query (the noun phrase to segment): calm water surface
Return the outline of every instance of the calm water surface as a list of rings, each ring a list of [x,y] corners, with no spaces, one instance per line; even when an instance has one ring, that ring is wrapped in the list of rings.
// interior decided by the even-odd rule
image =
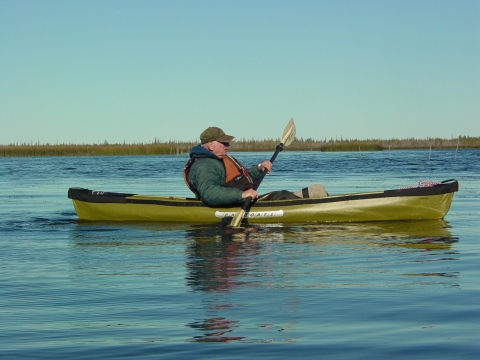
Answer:
[[[450,211],[444,220],[394,223],[265,225],[248,234],[228,231],[222,227],[190,224],[126,223],[91,223],[78,221],[66,192],[69,187],[159,195],[191,196],[180,175],[187,156],[141,157],[78,157],[0,158],[0,359],[186,358],[293,358],[370,359],[374,358],[475,359],[480,356],[480,253],[479,248],[480,150],[460,150],[456,155],[454,150],[344,153],[282,152],[276,160],[273,174],[266,177],[260,188],[261,192],[281,189],[296,190],[312,183],[321,182],[331,194],[390,189],[417,184],[421,180],[439,181],[454,178],[459,181],[460,191],[455,194]],[[234,155],[248,165],[270,157],[271,153],[243,153]]]

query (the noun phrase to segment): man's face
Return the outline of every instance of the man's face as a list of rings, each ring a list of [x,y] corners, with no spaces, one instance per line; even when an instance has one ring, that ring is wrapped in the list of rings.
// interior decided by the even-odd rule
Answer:
[[[227,142],[225,143],[217,141],[213,141],[209,143],[208,148],[212,153],[218,156],[226,155],[228,150],[228,147],[231,145]]]

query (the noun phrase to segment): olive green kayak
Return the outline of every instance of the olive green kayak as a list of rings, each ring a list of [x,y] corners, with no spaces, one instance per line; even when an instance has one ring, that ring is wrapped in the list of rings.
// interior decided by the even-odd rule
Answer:
[[[454,179],[428,186],[422,186],[383,191],[334,195],[321,198],[314,198],[268,201],[256,201],[244,217],[244,221],[251,223],[294,223],[317,222],[361,222],[372,221],[438,219],[444,218],[449,210],[454,192],[458,191],[458,182]],[[198,223],[217,223],[223,219],[231,217],[240,209],[236,207],[208,207],[198,200],[192,198],[159,196],[149,196],[133,194],[107,192],[77,188],[70,188],[67,195],[72,201],[79,219],[93,221],[144,221]]]

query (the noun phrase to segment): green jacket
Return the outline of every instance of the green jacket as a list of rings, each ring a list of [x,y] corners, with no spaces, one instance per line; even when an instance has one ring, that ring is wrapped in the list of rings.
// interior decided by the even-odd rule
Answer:
[[[200,195],[202,202],[209,206],[223,206],[230,205],[235,206],[240,204],[244,201],[241,190],[222,186],[226,181],[226,175],[224,166],[222,160],[212,153],[199,145],[191,149],[189,154],[191,159],[197,159],[192,165],[188,177],[188,181],[197,191]],[[257,180],[261,174],[256,165],[247,170],[253,179]]]

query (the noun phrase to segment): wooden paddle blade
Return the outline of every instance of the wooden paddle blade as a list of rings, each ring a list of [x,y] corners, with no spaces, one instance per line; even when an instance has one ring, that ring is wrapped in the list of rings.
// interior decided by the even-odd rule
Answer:
[[[296,130],[293,118],[291,118],[284,130],[281,143],[285,146],[287,146],[291,144],[291,143],[294,139],[296,134]]]
[[[230,226],[233,227],[240,227],[241,222],[245,214],[245,210],[243,209],[241,209],[235,214],[231,221]]]

